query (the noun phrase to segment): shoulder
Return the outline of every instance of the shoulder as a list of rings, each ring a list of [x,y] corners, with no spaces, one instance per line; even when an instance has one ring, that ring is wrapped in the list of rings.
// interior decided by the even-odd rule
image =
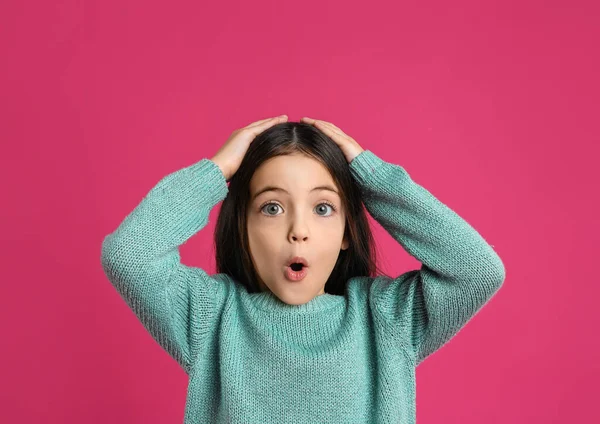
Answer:
[[[347,285],[348,292],[358,295],[362,294],[364,296],[371,297],[384,290],[398,280],[384,275],[378,275],[374,277],[366,276],[356,276],[349,279]]]
[[[369,302],[373,294],[373,288],[383,283],[381,279],[386,277],[382,276],[373,277],[369,276],[356,276],[349,279],[346,286],[347,298],[351,301],[362,303],[366,303]]]
[[[225,273],[217,273],[213,274],[207,275],[210,280],[214,290],[214,297],[217,310],[222,309],[226,303],[228,299],[233,298],[241,286],[241,285],[234,280],[233,277]]]
[[[349,280],[347,286],[348,296],[368,302],[371,306],[386,314],[389,313],[397,313],[400,307],[416,288],[414,284],[419,274],[418,269],[403,273],[397,277],[390,277],[386,275],[378,275],[374,277],[354,277]]]

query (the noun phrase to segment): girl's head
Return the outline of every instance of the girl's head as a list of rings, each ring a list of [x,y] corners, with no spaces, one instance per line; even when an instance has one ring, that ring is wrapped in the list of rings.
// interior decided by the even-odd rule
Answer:
[[[325,134],[308,123],[285,122],[270,127],[252,141],[238,169],[230,181],[228,194],[222,203],[215,231],[217,273],[227,273],[251,293],[270,291],[286,304],[303,304],[323,293],[343,295],[347,281],[354,276],[375,276],[377,271],[375,246],[359,190],[350,172],[349,166],[340,148]],[[288,260],[295,256],[303,257],[308,261],[307,276],[300,282],[290,282],[285,275]],[[332,189],[314,189],[317,187],[329,187]]]

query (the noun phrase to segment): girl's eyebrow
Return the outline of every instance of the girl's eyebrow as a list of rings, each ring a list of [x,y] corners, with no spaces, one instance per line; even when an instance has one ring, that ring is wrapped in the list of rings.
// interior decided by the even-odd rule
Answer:
[[[278,191],[283,192],[289,195],[289,192],[282,188],[276,186],[272,186],[270,185],[265,187],[260,190],[253,196],[253,200],[263,193],[269,191]],[[318,186],[311,189],[311,192],[318,190],[327,190],[332,192],[339,196],[339,194],[337,190],[333,187],[329,185],[321,185],[323,186]]]

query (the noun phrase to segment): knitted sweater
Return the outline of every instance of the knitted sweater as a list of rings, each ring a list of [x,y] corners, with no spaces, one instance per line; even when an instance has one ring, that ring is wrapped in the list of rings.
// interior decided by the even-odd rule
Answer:
[[[494,296],[506,278],[503,263],[490,245],[469,224],[412,179],[403,167],[384,161],[369,150],[364,150],[348,164],[361,191],[366,209],[404,249],[422,263],[421,269],[406,272],[394,278],[358,276],[349,279],[345,295],[322,294],[301,305],[287,305],[270,292],[250,293],[227,274],[209,274],[202,269],[183,265],[178,248],[207,224],[210,210],[228,194],[227,182],[218,165],[206,158],[162,178],[140,203],[102,243],[101,263],[109,280],[152,337],[189,375],[184,424],[201,423],[414,423],[416,419],[415,367],[446,343]]]

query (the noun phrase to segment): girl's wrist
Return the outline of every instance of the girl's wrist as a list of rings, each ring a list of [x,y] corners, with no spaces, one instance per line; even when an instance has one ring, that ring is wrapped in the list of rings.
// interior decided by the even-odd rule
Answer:
[[[226,180],[227,181],[229,181],[229,176],[225,168],[219,161],[219,160],[214,157],[210,159],[213,162],[218,166]]]

